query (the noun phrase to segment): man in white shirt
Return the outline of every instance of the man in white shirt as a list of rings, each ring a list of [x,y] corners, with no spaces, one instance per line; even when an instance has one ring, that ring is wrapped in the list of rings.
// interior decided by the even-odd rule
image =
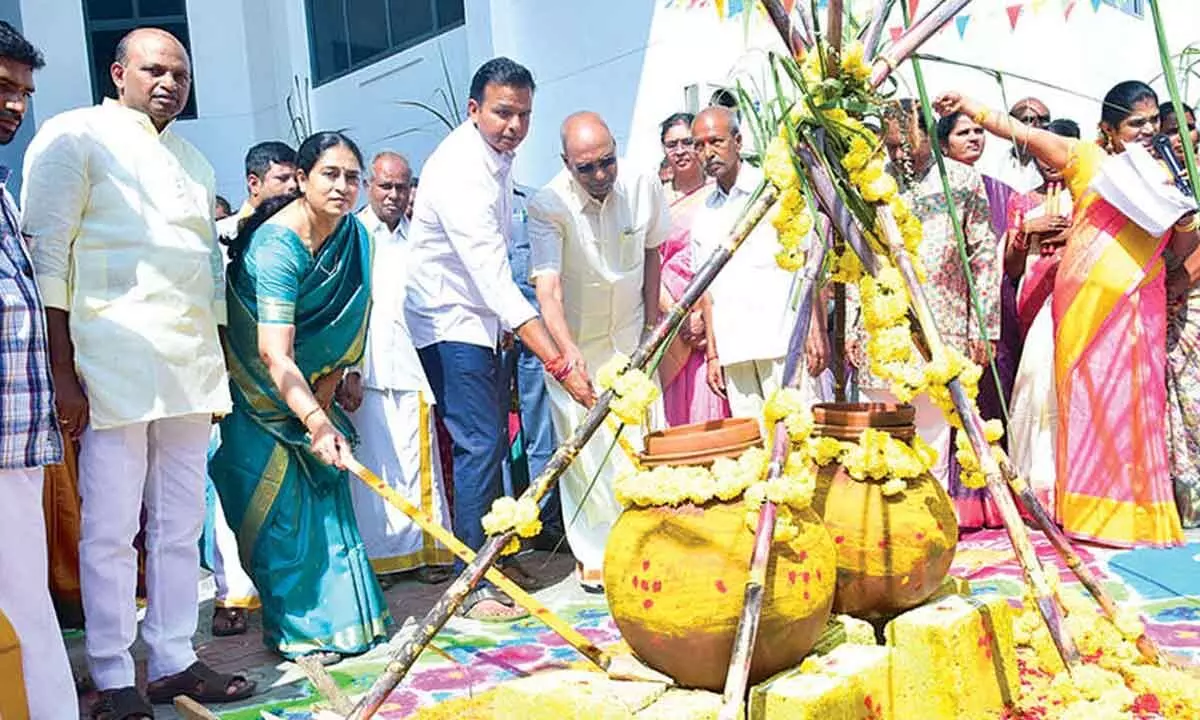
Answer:
[[[1030,192],[1042,186],[1044,181],[1035,159],[1025,148],[1014,145],[1008,152],[1004,153],[994,172],[989,174],[1021,194]],[[1010,110],[1010,116],[1017,121],[1044,130],[1051,121],[1051,114],[1046,104],[1036,98],[1028,97],[1017,101]]]
[[[632,354],[645,330],[657,320],[660,273],[658,247],[670,230],[669,210],[661,183],[652,175],[632,171],[618,172],[617,145],[600,115],[582,111],[568,117],[561,127],[563,169],[531,199],[528,208],[532,257],[531,271],[543,317],[554,341],[570,362],[589,370],[597,369],[617,353]],[[635,459],[617,450],[605,461],[607,452],[616,440],[615,423],[605,423],[585,445],[560,481],[564,522],[582,586],[592,592],[602,591],[602,564],[609,531],[622,510],[613,493],[612,481],[618,474],[634,468]],[[556,434],[565,438],[581,423],[587,411],[559,387],[548,387]],[[635,446],[640,445],[640,428],[627,427],[621,436]]]
[[[472,79],[468,103],[469,119],[450,134],[426,161],[412,219],[405,314],[408,326],[453,445],[454,509],[453,525],[456,536],[477,551],[486,539],[480,522],[502,490],[502,465],[506,442],[504,418],[507,405],[501,389],[498,350],[503,332],[515,332],[577,401],[590,406],[595,400],[582,368],[570,365],[554,345],[536,312],[513,281],[506,251],[511,229],[512,178],[511,165],[515,151],[528,132],[535,84],[529,70],[506,58],[495,58],[482,65]],[[470,617],[500,619],[523,616],[507,597],[489,585],[480,585],[465,601],[461,610]]]
[[[257,590],[242,566],[236,536],[226,520],[220,500],[210,477],[206,496],[212,504],[212,571],[216,587],[211,631],[214,636],[221,637],[244,634],[248,628],[247,612],[261,606]],[[259,205],[271,198],[296,192],[296,152],[284,142],[266,141],[252,146],[244,158],[247,190],[247,197],[238,212],[217,221],[216,227],[223,254],[228,243],[237,236],[241,223],[253,214]],[[220,443],[219,425],[213,424],[211,432],[209,456],[215,452]]]
[[[15,632],[21,656],[0,661],[0,716],[37,718],[47,720],[75,720],[80,715],[69,664],[49,592],[46,523],[43,514],[43,467],[63,461],[63,439],[55,416],[44,310],[20,228],[19,212],[5,185],[11,171],[0,165],[0,368],[0,508],[0,635]],[[0,146],[9,144],[21,125],[34,89],[34,71],[44,65],[42,54],[8,23],[0,20],[0,120]]]
[[[230,411],[230,395],[216,326],[225,320],[221,258],[213,223],[215,173],[198,151],[168,128],[184,107],[191,85],[190,62],[182,45],[166,31],[147,28],[132,31],[119,44],[111,72],[120,100],[51,117],[32,141],[26,159],[24,232],[30,239],[37,278],[45,296],[57,409],[66,431],[80,437],[79,480],[82,509],[80,555],[87,652],[92,676],[102,694],[100,707],[121,715],[153,715],[137,689],[131,647],[137,633],[137,557],[132,545],[144,503],[147,514],[147,607],[142,636],[148,648],[148,693],[152,701],[166,702],[183,693],[207,703],[247,698],[256,686],[244,678],[218,674],[197,660],[192,644],[198,605],[198,542],[204,517],[205,464],[212,415]]]
[[[792,297],[797,274],[781,269],[774,260],[778,248],[777,235],[768,217],[750,234],[710,287],[710,318],[706,318],[708,382],[713,391],[728,398],[732,416],[760,419],[766,398],[782,385],[784,360],[796,315]],[[693,259],[697,269],[728,238],[738,218],[763,179],[763,172],[740,159],[741,137],[734,113],[725,107],[710,107],[698,114],[693,123],[694,143],[709,175],[716,179],[715,187],[696,214],[692,225]],[[817,383],[805,372],[801,389],[813,403],[820,400]],[[815,302],[811,338],[824,337],[824,321]],[[824,367],[810,367],[809,372],[819,374]]]
[[[411,502],[446,527],[451,527],[431,411],[433,396],[404,321],[403,307],[408,258],[409,222],[404,216],[411,188],[412,171],[405,157],[393,152],[382,152],[373,159],[368,185],[369,204],[357,215],[375,241],[372,268],[372,307],[362,369],[348,373],[344,382],[345,392],[351,396],[352,418],[360,438],[359,459]],[[416,580],[433,585],[449,579],[448,565],[454,560],[450,552],[361,482],[352,482],[351,491],[357,522],[371,563],[378,576],[414,570]]]

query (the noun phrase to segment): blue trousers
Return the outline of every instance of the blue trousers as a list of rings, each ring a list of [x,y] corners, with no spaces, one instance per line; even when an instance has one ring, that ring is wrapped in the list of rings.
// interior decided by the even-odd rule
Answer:
[[[419,357],[436,399],[436,413],[444,423],[452,441],[454,496],[452,520],[454,534],[472,550],[480,550],[486,538],[480,521],[503,491],[502,470],[507,445],[504,415],[507,406],[502,391],[499,357],[493,349],[462,342],[439,342],[418,350]],[[455,569],[461,572],[465,564],[458,560]]]
[[[522,445],[525,468],[514,467],[516,451],[508,453],[504,469],[504,489],[507,494],[516,497],[524,491],[530,481],[541,473],[556,447],[543,366],[535,354],[518,341],[512,349],[502,354],[502,387],[507,392],[515,378],[518,398],[521,432],[518,440]],[[544,527],[553,534],[561,535],[564,530],[558,490],[556,485],[541,500],[541,517]]]

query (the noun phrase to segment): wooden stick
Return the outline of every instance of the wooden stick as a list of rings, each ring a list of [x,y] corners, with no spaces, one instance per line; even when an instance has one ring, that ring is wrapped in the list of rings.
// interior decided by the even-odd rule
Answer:
[[[842,40],[844,21],[844,0],[829,0],[828,5],[826,26],[823,34],[832,59],[830,66],[830,76],[836,76],[840,68],[840,62],[842,46]]]
[[[372,717],[390,693],[402,680],[421,653],[498,559],[502,550],[515,535],[512,530],[501,534],[490,536],[476,556],[419,623],[410,638],[390,655],[388,665],[356,707],[349,720],[366,720]],[[777,200],[777,191],[765,182],[755,202],[743,213],[726,244],[716,250],[696,273],[677,303],[659,322],[632,355],[630,365],[632,369],[643,369],[707,290],[716,276]],[[572,434],[557,449],[543,470],[520,497],[539,501],[558,480],[582,448],[604,421],[614,396],[612,391],[605,391]]]
[[[869,60],[875,58],[884,28],[893,8],[895,0],[876,0],[874,10],[863,37],[864,55]]]
[[[1072,638],[1064,625],[1062,613],[1046,578],[1045,570],[1036,556],[1030,537],[1004,481],[983,431],[983,421],[974,403],[966,394],[960,381],[956,378],[947,383],[950,393],[966,434],[980,462],[990,496],[996,505],[1027,582],[1063,661],[1069,671],[1080,663],[1078,651]],[[932,356],[936,358],[944,346],[929,304],[904,246],[900,231],[889,206],[876,207],[877,230],[886,241],[893,260],[907,287],[911,306],[915,311],[919,329]]]
[[[780,32],[790,53],[795,57],[803,57],[808,48],[813,44],[811,28],[798,28],[793,24],[790,16],[780,2],[764,2],[763,6],[773,22]]]
[[[515,603],[537,618],[601,670],[607,670],[611,660],[610,655],[599,648],[573,627],[497,569],[489,568],[484,576],[513,599]],[[455,555],[466,563],[472,562],[476,557],[475,553],[453,534],[355,459],[347,464],[347,470],[360,479],[364,484],[388,503],[402,512],[425,532],[445,546]]]
[[[719,720],[734,720],[744,704],[750,669],[765,597],[764,592],[777,516],[776,504],[767,499],[760,508],[749,572],[744,592],[743,608],[739,619],[725,685]],[[811,322],[813,305],[828,246],[828,236],[811,236],[816,240],[808,255],[800,290],[800,300],[785,361],[784,387],[796,387],[802,378],[799,359],[803,354]],[[768,480],[779,478],[790,451],[790,440],[783,420],[775,424],[771,463],[768,472]]]

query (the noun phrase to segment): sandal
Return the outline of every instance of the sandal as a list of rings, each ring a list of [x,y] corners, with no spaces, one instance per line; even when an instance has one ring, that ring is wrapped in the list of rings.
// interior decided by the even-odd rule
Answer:
[[[91,720],[130,720],[135,718],[153,720],[154,712],[151,706],[135,687],[124,687],[102,691],[99,700],[93,707],[90,714]]]
[[[413,574],[414,579],[421,584],[432,585],[437,585],[449,581],[454,575],[451,568],[444,566],[427,566],[416,569]]]
[[[533,592],[544,589],[545,585],[538,579],[525,570],[523,566],[516,561],[512,561],[499,568],[501,572],[522,589],[528,592]]]
[[[491,587],[477,587],[466,596],[463,603],[455,613],[462,617],[488,623],[507,623],[528,617],[529,613],[515,606],[514,602],[505,594]],[[490,612],[481,609],[481,612],[475,612],[480,605],[486,602],[497,604],[510,611]]]
[[[333,651],[322,651],[318,650],[302,655],[301,657],[309,660],[314,661],[324,667],[331,666],[341,662],[345,657],[340,653]]]
[[[247,633],[247,612],[244,608],[224,607],[216,607],[214,611],[211,626],[211,634],[216,637],[227,637]]]
[[[203,704],[232,702],[245,699],[254,694],[257,684],[240,675],[231,675],[218,673],[198,660],[182,672],[153,681],[146,687],[150,702],[157,704],[171,704],[176,696],[182,695]]]

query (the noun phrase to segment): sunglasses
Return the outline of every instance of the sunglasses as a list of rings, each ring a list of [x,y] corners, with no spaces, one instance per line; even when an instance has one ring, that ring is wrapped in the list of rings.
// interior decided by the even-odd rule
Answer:
[[[1048,125],[1052,118],[1047,114],[1042,115],[1034,114],[1024,114],[1016,116],[1019,121],[1027,125],[1040,126]]]
[[[585,175],[591,175],[600,170],[608,170],[617,164],[617,159],[615,155],[608,155],[596,161],[587,163],[574,165],[576,172]]]
[[[664,148],[669,151],[674,150],[681,146],[687,148],[693,148],[695,143],[694,138],[689,137],[667,141],[663,143]]]

